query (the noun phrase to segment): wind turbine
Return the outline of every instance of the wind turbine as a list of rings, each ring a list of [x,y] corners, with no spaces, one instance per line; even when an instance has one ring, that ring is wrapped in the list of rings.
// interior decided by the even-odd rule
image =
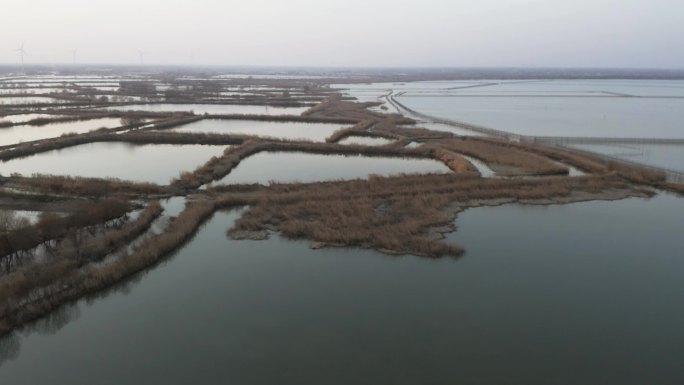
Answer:
[[[139,59],[141,67],[143,64],[144,66],[144,58],[145,52],[138,50]]]
[[[25,60],[24,58],[27,53],[24,49],[24,43],[23,41],[20,47],[20,48],[14,50],[15,52],[19,52],[21,60],[22,70],[22,71],[24,70],[24,66]]]
[[[76,65],[76,59],[77,51],[75,48],[72,52],[73,65]]]

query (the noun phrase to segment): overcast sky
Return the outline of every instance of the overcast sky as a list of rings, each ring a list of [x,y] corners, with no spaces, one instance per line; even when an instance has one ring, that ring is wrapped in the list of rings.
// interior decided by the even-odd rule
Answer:
[[[334,0],[127,0],[109,1],[87,0],[2,0],[0,7],[0,63],[19,63],[18,53],[12,51],[24,42],[28,63],[70,63],[75,49],[78,63],[107,63],[130,64],[139,62],[138,50],[144,51],[146,64],[292,65],[307,66],[487,66],[644,67],[684,68],[684,0]]]

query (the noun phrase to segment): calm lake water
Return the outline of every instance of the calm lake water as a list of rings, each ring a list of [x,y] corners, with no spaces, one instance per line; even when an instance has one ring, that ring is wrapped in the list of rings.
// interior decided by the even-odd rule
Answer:
[[[640,144],[625,143],[621,144],[573,144],[571,147],[594,152],[630,161],[663,168],[684,172],[684,145],[648,144]]]
[[[200,145],[169,145],[165,144],[139,145],[125,143],[104,142],[86,144],[38,154],[23,158],[14,159],[0,164],[0,174],[7,175],[17,172],[28,176],[34,173],[91,177],[112,177],[127,180],[168,184],[171,179],[178,176],[181,171],[193,171],[214,156],[220,156],[228,146]]]
[[[398,99],[409,108],[433,116],[476,124],[524,135],[551,136],[629,137],[660,138],[684,138],[684,99],[666,99],[599,97],[571,98],[561,97],[421,97],[403,96]]]
[[[334,132],[346,126],[345,125],[322,123],[279,122],[271,122],[240,120],[200,120],[174,129],[174,131],[185,132],[204,132],[224,134],[238,134],[294,140],[301,139],[322,142]]]
[[[299,115],[310,107],[279,107],[259,105],[230,105],[208,104],[143,104],[141,105],[131,105],[111,107],[106,109],[121,111],[151,111],[162,112],[185,111],[191,111],[197,114],[248,114],[271,115]]]
[[[526,96],[535,95],[558,96],[605,96],[612,97],[616,96],[643,97],[684,97],[684,81],[678,80],[624,80],[606,79],[604,80],[532,80],[510,81],[494,81],[481,83],[479,87],[469,87],[453,88],[449,90],[449,94],[460,95],[473,95],[496,96],[511,95]],[[417,94],[408,90],[407,94]]]
[[[484,80],[473,82],[456,81],[448,82],[382,83],[345,85],[338,85],[349,95],[358,97],[363,101],[378,101],[380,96],[392,91],[396,94],[401,93],[398,100],[410,108],[429,115],[474,124],[525,135],[554,136],[590,136],[684,138],[684,81],[638,80],[571,80],[515,81]]]
[[[57,137],[67,133],[83,133],[102,128],[111,128],[121,126],[121,120],[117,118],[103,118],[69,122],[62,122],[39,126],[21,125],[4,128],[0,128],[0,145],[6,145],[42,139]]]
[[[367,178],[369,174],[391,175],[403,173],[442,173],[451,172],[443,163],[429,159],[417,159],[361,156],[327,155],[312,154],[293,152],[260,152],[245,159],[225,177],[218,182],[224,184],[248,184],[255,183],[266,184],[270,181],[287,182],[308,182],[345,179]]]
[[[464,258],[432,260],[410,256],[393,257],[366,250],[346,249],[310,250],[306,242],[285,241],[274,235],[269,241],[232,241],[225,234],[239,212],[219,212],[204,226],[195,239],[166,262],[143,275],[96,298],[81,301],[0,341],[0,353],[5,357],[0,370],[0,382],[14,385],[50,383],[66,384],[185,383],[224,384],[455,384],[680,384],[684,374],[681,358],[684,354],[684,261],[681,257],[684,199],[663,195],[650,200],[632,199],[615,202],[592,202],[558,206],[508,206],[472,209],[460,214],[456,222],[460,229],[448,237],[468,250]]]

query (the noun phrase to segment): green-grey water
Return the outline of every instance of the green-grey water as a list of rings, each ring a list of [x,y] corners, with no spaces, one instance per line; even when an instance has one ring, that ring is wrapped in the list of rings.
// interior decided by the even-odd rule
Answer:
[[[464,258],[435,260],[409,256],[393,257],[366,250],[337,248],[311,251],[303,241],[291,242],[275,236],[267,241],[232,241],[224,234],[240,212],[218,212],[188,245],[159,266],[110,291],[80,302],[1,340],[0,383],[7,384],[119,384],[123,383],[204,384],[455,384],[680,384],[684,374],[681,358],[684,353],[684,307],[684,261],[681,257],[684,199],[660,195],[650,200],[632,199],[615,202],[591,202],[557,206],[507,206],[470,209],[457,217],[458,231],[447,237],[468,249]]]

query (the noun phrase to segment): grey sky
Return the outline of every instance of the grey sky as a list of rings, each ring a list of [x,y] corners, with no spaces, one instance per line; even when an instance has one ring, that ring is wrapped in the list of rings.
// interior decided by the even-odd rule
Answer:
[[[70,63],[75,48],[80,63],[138,63],[138,50],[146,51],[145,63],[177,64],[356,66],[571,66],[684,67],[684,0],[407,0],[239,0],[167,0],[163,1],[133,0],[104,1],[90,0],[3,0],[0,6],[0,63],[18,63],[19,57],[13,50],[24,40],[28,63]]]

